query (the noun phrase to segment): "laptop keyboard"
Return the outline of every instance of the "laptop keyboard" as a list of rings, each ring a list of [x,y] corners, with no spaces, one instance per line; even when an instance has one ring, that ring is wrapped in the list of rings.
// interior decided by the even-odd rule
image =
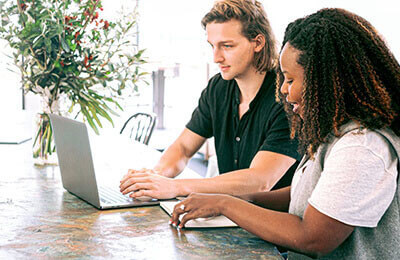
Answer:
[[[99,189],[100,201],[107,204],[112,204],[125,203],[132,202],[133,199],[128,196],[129,195],[124,195],[118,190],[108,187],[101,186],[103,187],[99,187]]]

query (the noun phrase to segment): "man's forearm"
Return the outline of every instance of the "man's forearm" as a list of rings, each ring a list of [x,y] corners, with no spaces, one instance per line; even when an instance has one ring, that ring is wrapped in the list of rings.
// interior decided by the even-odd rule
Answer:
[[[173,178],[180,174],[186,166],[187,163],[189,158],[187,158],[179,148],[174,146],[170,146],[162,155],[159,161],[153,169],[161,175],[167,177]]]

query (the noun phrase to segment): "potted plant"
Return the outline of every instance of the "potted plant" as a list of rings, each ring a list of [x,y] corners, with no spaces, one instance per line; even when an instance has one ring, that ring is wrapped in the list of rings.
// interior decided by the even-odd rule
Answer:
[[[105,119],[114,124],[110,114],[115,114],[115,109],[122,109],[118,102],[124,91],[137,91],[138,84],[146,73],[142,71],[141,66],[146,62],[143,58],[143,50],[138,50],[135,41],[136,12],[119,16],[119,21],[110,21],[102,18],[103,7],[100,0],[0,0],[0,12],[1,18],[0,37],[6,40],[14,51],[12,58],[22,74],[23,89],[27,92],[32,92],[42,96],[43,110],[39,113],[38,128],[34,141],[34,157],[41,157],[45,160],[48,155],[55,151],[51,128],[47,113],[60,113],[60,98],[64,97],[70,113],[80,114],[98,134],[98,127],[102,127],[101,118]]]

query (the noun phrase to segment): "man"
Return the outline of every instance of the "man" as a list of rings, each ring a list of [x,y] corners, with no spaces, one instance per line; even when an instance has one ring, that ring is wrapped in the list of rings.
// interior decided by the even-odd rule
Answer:
[[[210,12],[205,15],[202,22],[207,34],[207,39],[213,50],[214,61],[219,65],[221,71],[210,80],[207,87],[202,93],[199,103],[186,127],[178,138],[164,153],[153,170],[129,170],[128,174],[122,179],[120,187],[123,194],[131,193],[130,197],[139,197],[146,196],[162,199],[172,198],[178,196],[186,196],[193,192],[212,193],[223,193],[235,195],[268,190],[290,185],[293,170],[289,172],[282,178],[299,157],[297,153],[297,143],[289,138],[290,132],[286,116],[282,105],[275,102],[275,87],[277,55],[274,37],[262,6],[258,1],[244,0],[223,0],[215,3]],[[182,171],[190,159],[208,138],[214,136],[220,176],[204,179],[172,179]]]

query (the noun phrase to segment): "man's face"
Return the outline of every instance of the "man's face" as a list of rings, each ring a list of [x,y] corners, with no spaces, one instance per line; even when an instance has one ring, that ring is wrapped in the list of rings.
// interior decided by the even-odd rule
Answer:
[[[223,23],[210,23],[206,25],[207,40],[212,47],[213,51],[214,62],[218,64],[220,68],[222,76],[225,80],[238,79],[245,77],[250,71],[254,71],[253,59],[256,46],[255,41],[250,41],[241,33],[242,29],[242,24],[237,20],[233,19]]]

